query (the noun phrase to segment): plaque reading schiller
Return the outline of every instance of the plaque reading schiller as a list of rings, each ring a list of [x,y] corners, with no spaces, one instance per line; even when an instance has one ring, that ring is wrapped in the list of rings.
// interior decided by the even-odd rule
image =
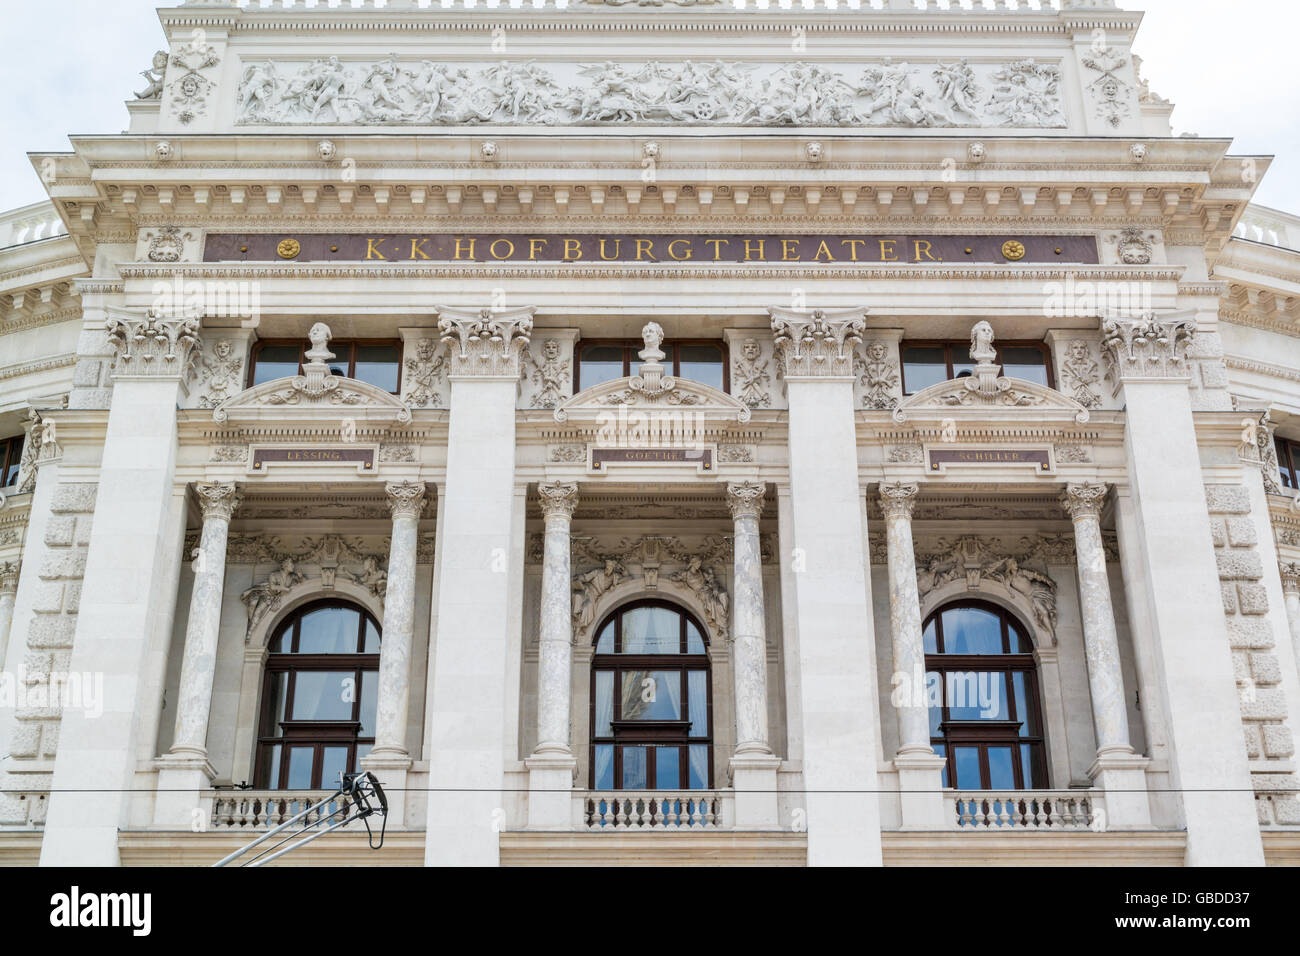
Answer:
[[[937,472],[950,465],[973,465],[986,466],[1009,465],[1035,465],[1039,471],[1048,472],[1052,470],[1051,456],[1047,449],[945,448],[933,448],[928,451],[930,471]]]
[[[713,470],[713,448],[698,449],[676,448],[661,449],[617,448],[596,448],[591,450],[591,470],[596,471],[604,471],[606,465],[617,464],[658,465],[663,464],[681,464],[694,466],[705,472]]]
[[[271,464],[311,465],[354,465],[361,471],[373,471],[375,466],[375,448],[366,446],[343,446],[339,447],[271,447],[255,448],[253,454],[252,471],[263,471]]]

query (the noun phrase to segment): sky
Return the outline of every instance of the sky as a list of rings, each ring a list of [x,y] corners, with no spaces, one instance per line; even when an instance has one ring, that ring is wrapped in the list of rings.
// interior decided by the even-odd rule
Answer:
[[[1173,115],[1174,132],[1234,138],[1233,153],[1277,156],[1256,195],[1256,202],[1300,215],[1300,111],[1291,79],[1295,74],[1295,36],[1300,24],[1300,3],[1287,0],[1120,0],[1121,7],[1146,10],[1147,15],[1134,49],[1144,60],[1143,72],[1153,91],[1178,105]],[[124,102],[146,84],[139,75],[161,44],[162,33],[154,11],[158,0],[0,0],[7,42],[0,63],[0,88],[11,92],[0,100],[0,211],[43,200],[45,192],[25,152],[68,150],[67,135],[119,133],[128,125]]]

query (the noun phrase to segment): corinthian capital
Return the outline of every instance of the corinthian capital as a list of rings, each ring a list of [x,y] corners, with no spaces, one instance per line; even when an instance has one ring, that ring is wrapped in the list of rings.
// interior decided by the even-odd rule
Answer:
[[[808,311],[769,308],[777,355],[785,378],[853,376],[853,352],[865,328],[865,309],[857,309],[830,311],[815,310]]]
[[[1117,389],[1122,382],[1134,379],[1184,378],[1187,374],[1186,352],[1196,328],[1194,319],[1187,315],[1162,317],[1153,312],[1134,317],[1110,316],[1102,321],[1102,350],[1107,369],[1107,375]]]
[[[1293,562],[1279,566],[1285,593],[1300,593],[1300,564]]]
[[[750,516],[756,518],[760,517],[763,508],[766,489],[764,483],[751,481],[729,482],[726,489],[727,498],[727,504],[732,516],[733,520]]]
[[[426,488],[424,482],[400,481],[387,483],[385,488],[388,498],[388,504],[391,516],[395,519],[401,517],[420,518],[426,503]]]
[[[915,483],[897,483],[881,483],[879,491],[880,504],[884,518],[901,517],[911,519],[919,492],[919,485]]]
[[[1062,505],[1071,518],[1076,520],[1082,517],[1090,517],[1099,518],[1108,492],[1107,483],[1091,482],[1069,483],[1061,499]]]
[[[193,309],[182,313],[152,307],[144,314],[126,313],[113,313],[106,321],[109,344],[116,356],[113,371],[114,378],[148,377],[153,378],[176,378],[186,382],[193,373],[200,349],[200,314]]]
[[[539,483],[538,488],[542,513],[545,518],[556,516],[571,518],[578,504],[578,487],[576,483],[570,482]]]
[[[520,378],[520,351],[529,344],[533,325],[532,318],[535,308],[528,307],[511,310],[472,310],[438,309],[439,325],[443,342],[448,345],[452,364],[451,375]]]
[[[195,485],[195,490],[202,517],[206,520],[214,518],[229,521],[235,511],[243,501],[234,482],[200,482]]]

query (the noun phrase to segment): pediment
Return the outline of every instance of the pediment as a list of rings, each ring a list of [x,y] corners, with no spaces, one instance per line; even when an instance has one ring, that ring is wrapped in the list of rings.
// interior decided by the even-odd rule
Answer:
[[[554,411],[555,421],[563,423],[573,419],[594,419],[603,414],[618,414],[620,408],[643,413],[698,413],[707,418],[745,423],[750,420],[750,408],[727,393],[707,385],[686,379],[666,376],[657,379],[638,375],[609,381],[584,390],[561,403]]]
[[[1030,381],[1014,378],[997,378],[990,381],[971,376],[938,383],[903,399],[894,410],[893,419],[900,423],[915,419],[948,417],[964,408],[985,415],[998,410],[1025,411],[1032,415],[1068,414],[1077,424],[1087,423],[1090,412],[1081,404],[1058,391]]]
[[[317,382],[306,376],[294,376],[274,380],[251,387],[219,404],[213,411],[214,422],[262,419],[270,417],[317,418],[321,411],[331,410],[337,413],[374,420],[391,420],[403,424],[411,422],[412,408],[398,397],[368,383],[340,376],[328,376]]]

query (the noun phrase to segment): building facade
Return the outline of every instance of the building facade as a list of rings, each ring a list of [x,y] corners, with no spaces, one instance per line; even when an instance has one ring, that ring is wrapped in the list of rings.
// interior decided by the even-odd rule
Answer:
[[[1300,219],[1249,203],[1269,158],[1232,154],[1230,139],[1171,135],[1171,104],[1150,89],[1130,48],[1141,17],[1106,0],[735,5],[714,0],[346,6],[194,0],[159,12],[165,40],[120,136],[72,136],[72,151],[32,156],[51,201],[0,218],[0,615],[0,861],[54,865],[210,864],[362,768],[380,777],[391,800],[385,847],[374,854],[354,826],[287,860],[312,863],[1279,864],[1300,862],[1294,731],[1300,700]]]

